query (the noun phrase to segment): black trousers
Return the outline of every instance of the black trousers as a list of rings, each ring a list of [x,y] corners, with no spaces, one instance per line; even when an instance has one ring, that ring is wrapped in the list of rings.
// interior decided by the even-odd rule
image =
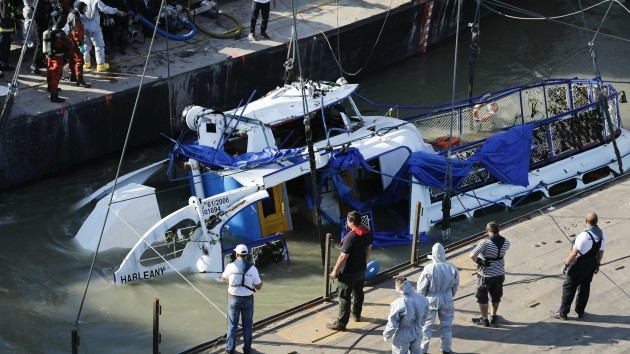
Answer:
[[[350,315],[360,316],[362,311],[362,307],[364,300],[364,294],[363,287],[365,279],[365,271],[347,274],[341,273],[338,278],[338,284],[337,288],[339,299],[339,312],[336,323],[345,327],[349,321]],[[351,300],[354,296],[354,301]]]
[[[11,32],[0,32],[0,66],[5,66],[9,64],[9,58],[11,43]]]
[[[43,40],[43,34],[46,29],[41,27],[34,21],[32,21],[32,27],[33,25],[32,31],[36,32],[36,40],[35,47],[33,55],[32,64],[33,67],[42,67],[42,65],[45,55],[42,50],[43,50],[42,42]]]
[[[590,294],[590,286],[596,265],[592,262],[581,264],[579,262],[570,269],[563,284],[562,300],[559,312],[566,315],[570,312],[570,308],[577,291],[577,295],[575,309],[576,313],[580,314],[584,313]]]
[[[127,47],[127,41],[129,25],[129,19],[128,15],[123,17],[115,17],[114,31],[113,36],[112,44],[115,48],[117,45],[119,49],[125,50]]]
[[[255,29],[257,20],[260,12],[262,14],[262,18],[260,30],[261,35],[266,33],[267,26],[269,18],[271,1],[266,3],[260,3],[252,0],[252,5],[250,29],[250,33],[255,33]]]

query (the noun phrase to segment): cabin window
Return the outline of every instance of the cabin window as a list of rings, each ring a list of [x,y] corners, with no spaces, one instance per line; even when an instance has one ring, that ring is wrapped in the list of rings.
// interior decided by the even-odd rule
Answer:
[[[248,140],[247,136],[236,136],[232,135],[228,140],[223,147],[224,151],[233,156],[238,156],[244,154],[248,152]],[[224,139],[228,138],[226,134],[224,134]]]
[[[270,197],[261,201],[262,209],[264,217],[267,217],[276,213],[276,202],[274,197],[274,193],[273,189],[267,189],[267,193],[268,192]]]
[[[343,105],[338,104],[333,106],[325,108],[322,116],[322,110],[319,110],[309,113],[313,142],[327,140],[326,129],[328,129],[328,138],[345,133],[345,125],[341,115],[343,111],[348,112]],[[297,148],[306,146],[305,129],[302,118],[298,118],[272,127],[272,131],[277,147],[281,149]]]

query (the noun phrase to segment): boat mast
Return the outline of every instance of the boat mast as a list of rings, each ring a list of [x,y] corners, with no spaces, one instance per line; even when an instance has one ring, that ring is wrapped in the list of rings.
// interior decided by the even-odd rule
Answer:
[[[471,98],[473,94],[474,74],[475,71],[476,61],[480,51],[479,43],[480,39],[480,1],[477,1],[477,4],[474,22],[468,25],[471,27],[471,42],[469,48],[469,70],[468,93],[468,98]]]
[[[298,42],[296,15],[296,10],[294,0],[291,0],[293,20],[292,36],[291,40],[293,48],[293,55],[298,64],[299,74],[299,81],[300,89],[302,94],[303,112],[304,117],[303,121],[305,129],[305,138],[307,146],[309,159],[312,194],[314,199],[313,203],[316,217],[317,231],[321,251],[322,265],[325,265],[325,241],[322,235],[322,216],[321,216],[317,182],[317,169],[315,159],[312,137],[312,132],[310,124],[309,111],[306,96],[306,90],[303,79],[303,75],[299,50],[297,50]],[[293,69],[293,58],[286,61],[292,65],[285,65],[287,70],[286,75],[290,75],[289,70]]]

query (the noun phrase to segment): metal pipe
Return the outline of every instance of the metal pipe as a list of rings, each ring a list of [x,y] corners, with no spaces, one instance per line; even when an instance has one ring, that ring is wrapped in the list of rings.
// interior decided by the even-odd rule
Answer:
[[[78,335],[78,331],[76,327],[72,329],[71,334],[71,350],[72,354],[78,354],[78,347],[80,344],[79,336]]]
[[[417,250],[418,235],[419,221],[421,214],[421,202],[417,202],[416,204],[415,215],[414,214],[415,219],[412,244],[411,251],[411,255],[410,266],[413,267],[417,264],[417,254],[418,248]]]
[[[161,336],[159,332],[159,317],[161,314],[161,306],[158,298],[154,298],[153,301],[153,338],[152,342],[153,350],[153,354],[159,354],[159,343],[161,343]]]
[[[332,245],[332,233],[326,233],[325,240],[325,245],[324,272],[324,293],[323,300],[327,302],[330,301],[331,287],[329,275],[331,270],[330,263],[330,256]]]

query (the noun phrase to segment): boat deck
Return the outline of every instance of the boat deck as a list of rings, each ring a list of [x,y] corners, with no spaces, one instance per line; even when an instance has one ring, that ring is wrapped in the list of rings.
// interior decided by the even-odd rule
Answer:
[[[471,318],[478,316],[479,310],[474,296],[475,288],[474,263],[467,257],[473,245],[447,251],[447,258],[460,268],[461,284],[455,302],[456,312],[453,327],[453,353],[525,353],[532,352],[567,353],[627,353],[630,349],[630,275],[627,270],[630,266],[630,241],[626,236],[630,223],[630,180],[624,177],[548,208],[533,213],[516,221],[500,232],[512,242],[506,258],[506,283],[499,313],[501,320],[496,327],[485,328],[472,325]],[[350,322],[345,333],[326,329],[324,324],[333,322],[338,310],[338,301],[317,305],[284,319],[255,330],[253,348],[255,353],[380,353],[390,351],[390,343],[383,343],[382,335],[390,303],[395,299],[393,280],[389,279],[374,286],[367,287],[362,322]],[[567,321],[549,319],[548,314],[559,307],[563,277],[559,274],[560,266],[570,250],[570,242],[583,228],[583,221],[587,210],[597,211],[607,239],[603,263],[591,286],[591,295],[584,319],[577,319],[576,313],[571,313]],[[440,353],[439,333],[436,327],[431,344],[430,353]],[[401,273],[415,282],[419,275],[419,268]],[[206,353],[218,353],[226,351],[222,341]],[[242,343],[238,342],[237,352],[242,352]]]

